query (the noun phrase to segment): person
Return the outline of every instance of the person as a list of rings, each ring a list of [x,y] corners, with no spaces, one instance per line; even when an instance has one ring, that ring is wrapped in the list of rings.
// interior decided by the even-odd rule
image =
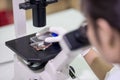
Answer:
[[[120,69],[119,65],[120,63],[120,41],[119,43],[120,39],[120,25],[119,20],[120,22],[120,9],[119,11],[120,6],[119,6],[120,4],[120,0],[84,0],[82,1],[83,5],[83,10],[85,14],[88,21],[88,30],[87,32],[89,40],[93,46],[95,46],[97,49],[101,54],[106,61],[113,64],[118,64],[118,66],[116,66],[113,68],[112,69],[106,76],[105,80],[119,80],[120,76]]]
[[[87,62],[100,80],[119,80],[120,76],[120,42],[120,22],[119,24],[120,18],[120,9],[119,11],[120,5],[120,0],[82,0],[82,6],[83,10],[82,10],[86,17],[88,24],[87,35],[91,44],[98,50],[90,49],[88,53],[83,56],[86,60]],[[62,29],[55,28],[51,27],[50,30],[52,32],[58,33],[59,35],[58,37],[52,38],[54,37],[46,38],[45,42],[56,42],[60,41],[65,33],[66,32]],[[115,65],[112,65],[113,64]]]

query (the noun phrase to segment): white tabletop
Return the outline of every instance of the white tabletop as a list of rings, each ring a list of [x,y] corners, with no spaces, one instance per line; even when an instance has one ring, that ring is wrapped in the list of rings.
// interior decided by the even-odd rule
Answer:
[[[70,10],[67,10],[60,12],[50,15],[47,16],[47,26],[62,27],[66,29],[68,31],[70,31],[77,28],[77,26],[78,28],[80,24],[83,20],[84,22],[84,18],[80,12],[73,9],[68,9]],[[5,42],[12,39],[15,39],[14,25],[10,25],[5,27],[0,28],[0,63],[8,61],[13,60],[13,56],[14,52],[9,49],[5,46]],[[6,64],[0,64],[0,80],[11,80],[13,76],[14,69],[13,67],[13,63],[10,63]],[[37,32],[38,30],[39,32],[41,28],[39,28],[33,27],[32,22],[32,20],[28,21],[27,22],[27,34],[31,34]],[[93,80],[97,80],[96,78]],[[80,63],[83,64],[83,63],[84,62]],[[84,63],[86,66],[85,62]]]

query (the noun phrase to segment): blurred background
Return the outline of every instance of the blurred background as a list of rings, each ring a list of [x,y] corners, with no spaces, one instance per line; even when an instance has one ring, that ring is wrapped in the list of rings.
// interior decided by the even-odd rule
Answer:
[[[12,4],[12,0],[0,0],[0,27],[2,27],[6,25],[13,24],[13,17]],[[58,12],[64,10],[71,8],[73,8],[77,10],[81,10],[80,9],[79,3],[80,4],[79,0],[61,0],[57,3],[55,3],[53,4],[48,6],[47,9],[47,15]],[[31,19],[32,18],[31,14],[32,16],[31,10],[28,10],[26,11],[27,15],[27,20]]]

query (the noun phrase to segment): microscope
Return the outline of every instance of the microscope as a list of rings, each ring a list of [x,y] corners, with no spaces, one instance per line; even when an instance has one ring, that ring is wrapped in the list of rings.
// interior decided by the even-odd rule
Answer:
[[[48,43],[44,42],[45,38],[50,37],[54,37],[59,36],[55,33],[53,33],[49,32],[49,28],[46,28],[37,33],[25,36],[19,37],[17,39],[11,40],[6,42],[6,46],[7,46],[12,50],[14,51],[16,55],[14,57],[14,70],[15,68],[14,75],[14,80],[80,80],[74,75],[75,73],[74,68],[71,66],[68,65],[76,58],[76,56],[80,54],[78,53],[76,54],[75,52],[79,50],[82,53],[84,53],[84,49],[85,50],[89,47],[85,47],[90,45],[86,35],[87,25],[80,25],[82,26],[78,29],[68,33],[64,35],[63,40],[59,41],[61,42],[52,43]],[[24,14],[25,13],[21,11],[31,9],[32,9],[33,19],[33,25],[36,27],[44,27],[46,24],[46,6],[53,3],[57,2],[58,0],[17,0],[13,0],[14,13],[15,25],[17,27],[21,27],[20,25],[21,21],[24,25],[25,22],[22,22],[25,20],[20,20],[19,17],[21,15],[23,16]],[[19,29],[15,31],[17,31],[21,28],[16,28]],[[21,14],[17,14],[18,13],[19,13]]]

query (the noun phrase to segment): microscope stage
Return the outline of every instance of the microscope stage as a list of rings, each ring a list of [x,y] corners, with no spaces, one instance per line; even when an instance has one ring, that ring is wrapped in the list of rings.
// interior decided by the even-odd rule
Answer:
[[[53,58],[61,51],[61,47],[60,47],[59,43],[52,43],[52,45],[48,48],[46,50],[40,51],[35,50],[34,48],[30,46],[30,37],[36,36],[34,35],[36,34],[31,34],[33,35],[30,35],[23,37],[13,40],[9,41],[6,42],[6,45],[18,55],[23,59],[26,61],[36,63],[36,62],[41,63],[47,62],[48,61]]]

